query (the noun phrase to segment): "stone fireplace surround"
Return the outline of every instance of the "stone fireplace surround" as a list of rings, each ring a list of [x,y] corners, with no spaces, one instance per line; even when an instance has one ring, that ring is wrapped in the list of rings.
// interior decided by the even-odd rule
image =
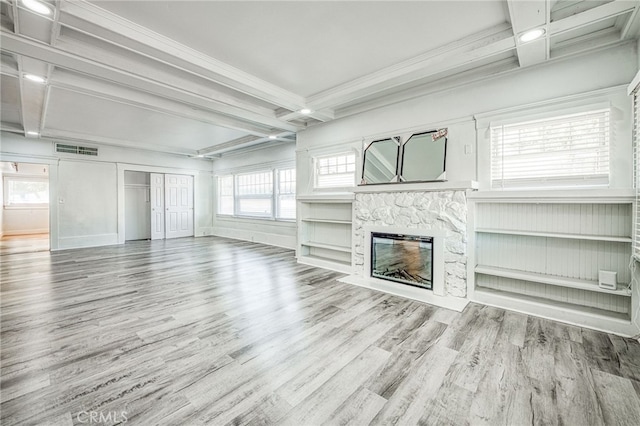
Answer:
[[[352,242],[353,264],[353,275],[343,278],[345,282],[418,300],[428,303],[461,311],[467,303],[467,205],[466,190],[457,185],[451,185],[451,189],[447,189],[445,181],[436,189],[415,189],[416,185],[412,183],[410,190],[405,190],[403,185],[385,185],[378,191],[370,187],[357,187],[353,207],[353,235]],[[413,287],[370,277],[370,232],[403,233],[409,235],[420,235],[434,237],[434,270],[433,291]]]

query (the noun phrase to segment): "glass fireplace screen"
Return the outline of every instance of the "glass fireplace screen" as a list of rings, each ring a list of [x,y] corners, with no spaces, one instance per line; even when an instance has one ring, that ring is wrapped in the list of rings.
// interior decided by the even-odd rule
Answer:
[[[428,289],[432,289],[433,262],[433,238],[428,237],[381,233],[371,233],[371,277],[378,278]]]

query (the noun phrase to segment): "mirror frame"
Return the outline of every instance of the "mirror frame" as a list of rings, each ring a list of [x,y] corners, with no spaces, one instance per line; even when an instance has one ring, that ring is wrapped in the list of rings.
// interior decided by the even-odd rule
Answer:
[[[377,139],[369,143],[364,147],[362,155],[362,169],[360,186],[373,185],[380,185],[404,183],[414,183],[443,182],[447,181],[446,176],[447,142],[448,144],[448,128],[408,133],[405,137],[396,136]],[[439,175],[437,179],[425,180],[405,180],[402,174],[404,163],[404,148],[406,143],[414,136],[419,136],[426,134],[436,135],[436,140],[444,137],[443,172]],[[395,141],[399,144],[396,165],[396,172],[394,177],[390,182],[367,183],[364,178],[364,174],[366,162],[366,151],[373,143],[388,140],[390,139]]]

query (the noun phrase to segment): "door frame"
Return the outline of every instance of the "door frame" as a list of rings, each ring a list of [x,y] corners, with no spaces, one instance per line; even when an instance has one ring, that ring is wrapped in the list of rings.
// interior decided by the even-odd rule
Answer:
[[[49,165],[49,209],[49,251],[54,251],[59,249],[58,240],[59,231],[58,226],[58,170],[59,158],[32,157],[27,155],[13,154],[4,154],[3,152],[1,161],[6,162],[13,162]],[[0,185],[4,183],[0,181]]]
[[[147,172],[154,173],[188,175],[193,176],[194,186],[194,207],[193,211],[194,217],[194,236],[197,236],[196,217],[196,213],[198,210],[199,202],[195,196],[198,192],[198,181],[197,176],[203,173],[211,173],[213,176],[213,172],[200,171],[191,169],[182,169],[166,167],[148,166],[136,164],[122,163],[116,163],[117,169],[117,199],[118,211],[117,226],[118,244],[125,244],[125,195],[124,174],[125,170],[132,171]]]

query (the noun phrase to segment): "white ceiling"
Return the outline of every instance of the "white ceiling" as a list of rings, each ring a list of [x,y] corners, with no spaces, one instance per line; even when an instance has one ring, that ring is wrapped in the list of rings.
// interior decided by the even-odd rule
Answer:
[[[543,0],[290,2],[262,1],[87,1],[83,0],[47,2],[55,13],[47,18],[25,9],[22,0],[0,0],[2,16],[1,50],[2,130],[23,133],[34,130],[49,139],[103,143],[188,155],[214,155],[260,143],[271,143],[270,135],[291,142],[299,129],[433,90],[575,54],[637,39],[640,33],[640,1]],[[545,28],[545,37],[523,45],[516,36],[533,27]],[[48,78],[45,85],[25,80],[24,73],[36,73]],[[298,112],[304,106],[314,110],[309,116]]]

